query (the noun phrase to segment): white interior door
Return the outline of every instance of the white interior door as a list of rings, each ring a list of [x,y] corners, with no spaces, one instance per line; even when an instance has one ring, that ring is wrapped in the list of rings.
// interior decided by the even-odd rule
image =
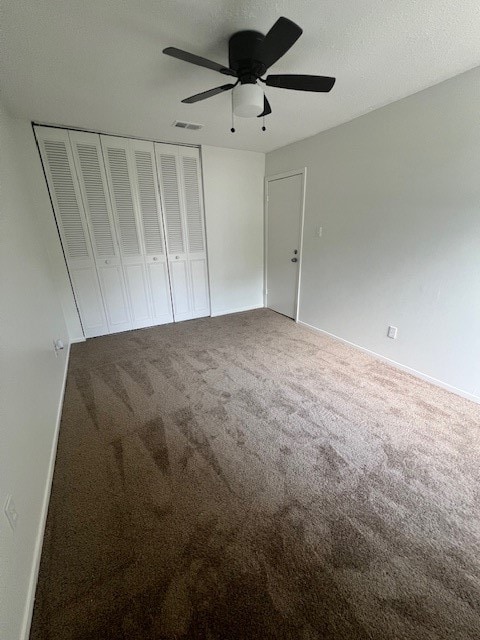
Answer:
[[[303,209],[304,179],[304,173],[297,173],[292,175],[268,178],[266,182],[267,187],[266,232],[267,241],[266,262],[266,306],[295,320],[297,312],[297,305]]]
[[[36,136],[38,141],[59,232],[85,337],[93,337],[109,333],[105,311],[99,284],[93,251],[90,240],[72,155],[68,131],[46,127],[35,127]]]
[[[116,237],[113,216],[111,208],[99,135],[71,130],[69,134],[87,221],[89,227],[98,275],[106,312],[109,333],[113,333],[133,329],[132,319],[129,308],[120,253]]]
[[[200,173],[200,159],[198,149],[165,144],[155,144],[155,149],[166,232],[166,242],[175,322],[198,317],[208,316],[210,312],[204,217]]]

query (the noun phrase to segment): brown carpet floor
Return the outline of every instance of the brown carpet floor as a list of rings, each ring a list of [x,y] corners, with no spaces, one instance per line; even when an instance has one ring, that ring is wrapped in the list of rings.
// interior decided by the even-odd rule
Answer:
[[[73,345],[31,640],[257,640],[480,639],[480,439],[478,406],[394,369],[336,341],[308,331],[267,309],[213,319],[209,318],[104,337]]]

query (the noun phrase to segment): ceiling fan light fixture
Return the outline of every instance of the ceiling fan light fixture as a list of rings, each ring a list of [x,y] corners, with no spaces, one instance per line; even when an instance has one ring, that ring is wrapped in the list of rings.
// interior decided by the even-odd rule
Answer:
[[[264,111],[264,93],[262,87],[255,83],[246,83],[235,86],[232,93],[233,109],[235,116],[246,118],[258,117]]]

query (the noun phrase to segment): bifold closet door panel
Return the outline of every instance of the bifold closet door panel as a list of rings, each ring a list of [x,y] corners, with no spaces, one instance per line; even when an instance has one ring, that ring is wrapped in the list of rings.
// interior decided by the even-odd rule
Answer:
[[[125,286],[121,265],[117,264],[109,266],[101,266],[99,269],[100,282],[104,297],[110,330],[110,333],[125,331],[133,328],[129,314],[126,297]]]
[[[57,224],[84,333],[87,338],[108,334],[109,329],[97,275],[97,271],[79,186],[77,179],[68,131],[59,129],[35,126],[35,131],[42,159]]]
[[[183,196],[189,260],[189,273],[191,285],[191,301],[192,317],[201,317],[210,315],[210,306],[208,286],[208,276],[203,199],[199,148],[178,147],[182,192]]]
[[[116,236],[99,135],[71,130],[69,134],[87,221],[92,242],[93,250],[107,317],[109,332],[113,333],[132,329],[133,325],[129,309],[124,276],[118,244]]]
[[[134,181],[139,224],[143,246],[148,284],[150,294],[152,318],[155,325],[173,322],[173,313],[162,215],[156,170],[153,142],[135,140],[129,140],[133,179]]]
[[[201,190],[199,153],[198,149],[155,143],[155,149],[166,231],[166,241],[175,321],[210,315],[204,222]]]
[[[191,306],[191,290],[188,271],[188,258],[184,219],[180,189],[180,181],[178,157],[178,149],[175,145],[161,144],[156,143],[155,147],[166,235],[166,242],[175,322],[193,318]]]
[[[148,288],[145,263],[137,213],[135,203],[134,189],[132,179],[133,169],[130,162],[129,143],[128,139],[100,135],[112,206],[119,244],[121,261],[125,278],[126,291],[133,329],[153,325],[150,298]]]
[[[178,256],[173,260],[169,262],[170,276],[175,322],[186,320],[193,318],[191,307],[191,296],[188,272],[188,260],[182,259]]]
[[[101,293],[97,273],[95,268],[75,268],[69,270],[75,296],[79,310],[85,337],[96,337],[108,334],[109,330],[106,320],[105,312]]]
[[[116,226],[118,233],[121,257],[125,275],[127,293],[134,328],[156,325],[173,321],[169,283],[158,189],[155,177],[153,142],[135,140],[101,135],[101,141],[111,196]]]
[[[202,317],[210,315],[209,295],[208,286],[208,276],[206,258],[190,259],[190,269],[192,284],[193,303],[194,317]]]

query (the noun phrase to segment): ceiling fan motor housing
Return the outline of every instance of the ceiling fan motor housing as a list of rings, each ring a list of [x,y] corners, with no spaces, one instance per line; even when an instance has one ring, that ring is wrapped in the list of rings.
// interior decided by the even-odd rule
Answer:
[[[257,79],[264,74],[267,68],[262,61],[262,55],[261,51],[265,36],[260,32],[248,30],[234,33],[229,40],[229,67],[237,72],[241,84],[251,84],[256,83]]]

